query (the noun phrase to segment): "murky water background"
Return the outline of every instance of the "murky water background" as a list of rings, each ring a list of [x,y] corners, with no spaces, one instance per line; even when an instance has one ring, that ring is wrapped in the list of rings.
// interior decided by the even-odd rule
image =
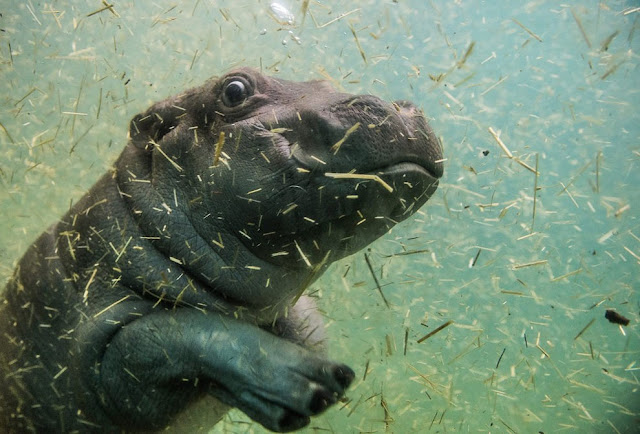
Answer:
[[[3,2],[0,12],[0,279],[3,283],[28,245],[103,173],[125,145],[129,119],[152,103],[239,65],[255,66],[270,74],[297,80],[326,78],[347,92],[376,94],[387,99],[410,99],[422,107],[445,145],[446,173],[438,192],[420,213],[371,246],[370,258],[392,308],[385,307],[361,253],[335,264],[310,290],[318,296],[329,326],[331,356],[350,364],[359,374],[348,395],[350,401],[313,420],[309,432],[326,430],[334,432],[636,432],[640,417],[640,296],[640,188],[640,5],[637,1],[529,2],[491,1],[310,1],[303,16],[303,1],[280,1],[295,18],[293,25],[266,1],[115,2],[111,12],[98,2]],[[214,432],[263,432],[239,412],[232,412]],[[610,323],[603,316],[611,308],[632,320],[627,328]],[[416,341],[450,320],[452,324],[422,342]],[[513,157],[499,146],[489,128],[498,135]]]

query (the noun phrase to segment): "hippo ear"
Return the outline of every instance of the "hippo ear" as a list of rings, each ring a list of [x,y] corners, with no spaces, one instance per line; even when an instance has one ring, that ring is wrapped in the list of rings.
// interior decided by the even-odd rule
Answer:
[[[170,100],[166,100],[153,105],[144,112],[137,115],[130,121],[129,136],[132,143],[138,148],[148,150],[152,149],[154,143],[158,143],[164,136],[178,126],[181,117],[185,115],[185,110],[175,105],[175,101]]]

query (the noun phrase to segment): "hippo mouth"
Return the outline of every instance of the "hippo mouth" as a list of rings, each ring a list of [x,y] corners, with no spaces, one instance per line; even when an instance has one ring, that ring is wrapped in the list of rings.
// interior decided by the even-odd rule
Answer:
[[[439,161],[434,161],[423,159],[407,158],[376,169],[367,171],[365,176],[379,183],[385,190],[394,195],[400,194],[415,193],[412,195],[421,197],[426,194],[428,198],[434,192],[443,173],[442,163]],[[358,175],[353,175],[355,179]]]
[[[414,173],[428,178],[435,183],[442,176],[443,172],[442,166],[436,162],[426,161],[421,162],[409,161],[403,161],[386,166],[385,168],[370,173],[380,176],[386,176],[397,177],[409,173]]]
[[[363,219],[389,219],[395,222],[403,221],[424,204],[433,194],[436,190],[443,172],[441,163],[422,160],[418,162],[414,159],[409,159],[396,162],[377,169],[360,172],[336,173],[324,173],[325,177],[334,178],[330,183],[330,195],[336,200],[324,209],[325,220],[334,222],[352,219],[359,221]]]
[[[371,173],[376,175],[382,185],[390,194],[386,196],[382,191],[378,194],[381,201],[397,203],[389,212],[389,217],[397,221],[403,220],[417,210],[414,206],[420,207],[428,200],[435,191],[443,172],[440,164],[429,162],[402,161],[387,166]],[[388,187],[393,188],[392,192]]]

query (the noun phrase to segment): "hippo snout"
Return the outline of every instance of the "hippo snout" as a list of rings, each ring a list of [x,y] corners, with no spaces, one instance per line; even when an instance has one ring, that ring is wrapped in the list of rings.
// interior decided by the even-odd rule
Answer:
[[[399,113],[409,132],[414,134],[406,139],[410,141],[419,140],[424,140],[426,144],[425,149],[425,154],[421,162],[433,178],[441,178],[444,172],[443,159],[443,151],[441,142],[429,125],[425,115],[422,110],[410,101],[404,100],[397,100],[392,103]]]

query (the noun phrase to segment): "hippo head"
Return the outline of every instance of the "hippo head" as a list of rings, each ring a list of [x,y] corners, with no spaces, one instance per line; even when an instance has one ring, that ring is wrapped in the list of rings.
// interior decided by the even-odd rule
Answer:
[[[200,257],[216,254],[223,265],[215,270],[198,269],[197,277],[239,304],[268,305],[298,290],[300,285],[319,273],[331,262],[356,252],[417,211],[435,191],[443,171],[441,145],[418,108],[408,101],[385,102],[371,95],[352,95],[336,91],[325,81],[295,82],[265,76],[252,69],[237,69],[177,96],[156,104],[132,120],[130,132],[131,141],[138,152],[150,155],[146,176],[165,205],[180,209],[180,233],[172,233],[174,247],[158,246],[173,251],[180,248],[174,246],[197,237],[205,241]],[[224,274],[220,269],[235,270],[232,284],[218,285]],[[193,259],[193,266],[183,264],[187,274],[204,261]]]

